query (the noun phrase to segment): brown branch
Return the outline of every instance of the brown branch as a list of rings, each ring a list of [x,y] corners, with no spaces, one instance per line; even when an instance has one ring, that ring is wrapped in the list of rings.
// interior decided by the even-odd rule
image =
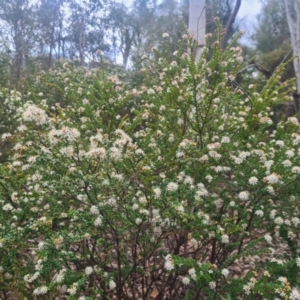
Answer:
[[[233,13],[232,13],[226,26],[226,29],[224,37],[223,36],[222,49],[224,50],[227,46],[230,35],[231,29],[232,31],[232,26],[235,20],[241,5],[241,0],[237,0],[236,3]]]

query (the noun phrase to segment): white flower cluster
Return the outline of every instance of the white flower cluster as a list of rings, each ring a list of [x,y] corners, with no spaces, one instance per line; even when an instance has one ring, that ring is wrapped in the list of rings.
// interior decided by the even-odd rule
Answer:
[[[109,287],[111,290],[116,288],[116,284],[111,278],[109,282]]]
[[[257,279],[253,277],[251,277],[249,281],[246,285],[243,286],[244,292],[245,290],[246,295],[248,295],[252,292],[251,291],[255,285],[257,281]]]
[[[174,265],[173,260],[170,254],[168,254],[165,258],[164,268],[168,271],[170,271],[174,269]]]
[[[157,199],[159,199],[161,196],[161,189],[157,187],[158,188],[154,188],[153,190],[154,194],[154,198]]]
[[[47,293],[48,292],[48,288],[46,286],[42,286],[40,287],[39,287],[35,289],[34,288],[33,295],[42,295]]]
[[[59,142],[59,138],[63,138],[70,142],[74,141],[80,137],[80,132],[75,128],[70,128],[65,126],[58,130],[54,129],[52,129],[48,134],[48,139],[50,143],[50,144],[54,145],[58,143]]]
[[[166,191],[172,192],[176,191],[178,188],[178,184],[174,182],[169,182],[166,189],[168,190]]]
[[[196,270],[193,268],[192,268],[188,270],[189,275],[190,275],[193,280],[196,280]]]
[[[48,122],[48,118],[44,110],[40,109],[40,108],[33,104],[29,105],[29,107],[28,105],[23,113],[23,120],[29,122],[34,122],[38,125],[42,125],[47,123]]]
[[[30,283],[34,281],[39,277],[40,273],[41,272],[35,272],[33,275],[29,274],[28,274],[24,276],[24,280],[25,282],[29,282]]]
[[[264,240],[265,239],[267,243],[271,243],[272,242],[272,238],[269,234],[265,234],[264,236]]]
[[[280,179],[280,175],[276,174],[277,173],[273,173],[271,174],[264,178],[264,179],[267,183],[273,185],[271,184],[275,184],[278,183]]]
[[[94,271],[93,267],[89,266],[88,265],[85,269],[85,273],[87,276],[91,275]]]
[[[59,271],[54,278],[54,281],[58,283],[61,283],[64,279],[64,274],[66,271],[66,269],[63,269]]]
[[[221,243],[226,244],[230,243],[229,242],[229,236],[227,234],[223,234],[221,237]]]
[[[257,178],[253,176],[254,177],[249,178],[249,184],[252,185],[256,185],[258,183],[258,179]]]
[[[238,196],[241,200],[246,201],[249,199],[249,192],[247,191],[244,191],[240,192]]]
[[[300,300],[300,293],[298,289],[297,288],[293,288],[289,297],[290,300]]]
[[[221,272],[221,274],[225,277],[227,277],[229,274],[229,270],[227,269],[223,269]]]

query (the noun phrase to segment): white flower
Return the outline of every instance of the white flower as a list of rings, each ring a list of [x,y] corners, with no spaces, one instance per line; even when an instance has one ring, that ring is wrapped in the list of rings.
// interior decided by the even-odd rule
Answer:
[[[101,226],[103,222],[102,219],[101,215],[100,217],[99,215],[94,222],[94,225],[97,227]]]
[[[168,271],[170,271],[174,269],[174,265],[173,262],[171,255],[167,255],[165,258],[164,268]]]
[[[229,270],[227,269],[223,269],[221,272],[221,274],[225,277],[227,277],[229,274]]]
[[[292,218],[292,224],[293,222],[294,226],[298,226],[298,225],[300,222],[299,218],[295,217]]]
[[[295,117],[289,117],[288,120],[288,122],[295,124],[298,124],[298,119]]]
[[[117,161],[117,160],[121,159],[122,155],[122,153],[120,149],[116,147],[111,147],[110,150],[110,154],[111,158]]]
[[[169,36],[169,34],[167,33],[163,33],[162,36],[164,38],[168,38]]]
[[[12,205],[8,203],[9,204],[6,204],[1,208],[5,211],[9,211],[13,210],[13,206]]]
[[[210,175],[208,175],[205,177],[208,182],[211,182],[213,179],[214,178]]]
[[[60,270],[58,274],[56,275],[55,282],[60,283],[64,280],[64,274],[66,270],[65,269],[61,269],[63,270]]]
[[[103,159],[105,157],[106,153],[106,152],[105,148],[99,147],[101,148],[93,148],[88,152],[86,154],[87,156]]]
[[[297,257],[296,259],[296,263],[299,268],[300,266],[300,257]]]
[[[32,275],[28,274],[24,276],[24,281],[26,282],[30,282],[30,283],[34,281],[39,277],[40,273],[41,272],[36,272]]]
[[[279,182],[280,176],[278,174],[274,173],[271,174],[264,178],[264,180],[268,182],[270,184],[275,184]]]
[[[201,162],[205,162],[209,160],[209,159],[208,155],[204,155],[198,160]]]
[[[155,92],[151,87],[150,90],[149,88],[147,92],[148,94],[149,95],[155,94]]]
[[[276,214],[276,210],[272,210],[270,213],[270,218],[273,219],[275,218]]]
[[[241,158],[243,160],[249,156],[251,155],[250,152],[241,151],[243,152],[239,153],[239,158]]]
[[[280,140],[277,140],[276,142],[276,146],[277,145],[280,147],[284,146],[284,142]]]
[[[135,220],[136,225],[137,224],[138,225],[142,223],[142,219],[138,218]]]
[[[94,270],[93,269],[91,266],[87,266],[85,269],[85,274],[88,276],[93,273]]]
[[[172,61],[170,65],[173,67],[176,67],[177,66],[177,62],[176,61]]]
[[[300,298],[300,294],[298,289],[297,288],[293,288],[289,297],[289,299],[294,300],[299,300]]]
[[[268,187],[267,185],[267,189],[270,194],[275,194],[274,188],[273,187],[269,185]]]
[[[274,219],[274,223],[278,225],[282,225],[284,222],[283,218],[281,217],[277,217]]]
[[[38,243],[38,249],[41,250],[44,248],[45,244],[46,243],[42,241]]]
[[[188,285],[190,283],[190,279],[188,277],[184,277],[182,280],[182,281],[184,285]]]
[[[90,209],[90,212],[94,215],[99,215],[99,211],[97,207],[94,205],[92,205]]]
[[[167,191],[168,191],[172,192],[177,190],[178,188],[178,184],[173,182],[169,182],[171,183],[168,183],[167,187]]]
[[[275,162],[272,160],[268,160],[270,161],[265,161],[264,166],[265,164],[266,169],[268,169],[269,170],[273,164]]]
[[[24,121],[32,122],[32,121],[36,123],[37,125],[41,125],[47,123],[47,116],[44,110],[43,110],[39,108],[35,105],[29,105],[24,112],[22,117]]]
[[[265,234],[264,236],[264,240],[265,239],[267,243],[271,243],[272,242],[272,238],[269,234]]]
[[[183,182],[185,183],[183,184],[193,185],[194,181],[194,179],[192,177],[188,176],[186,176]]]
[[[285,160],[281,163],[285,166],[283,167],[288,167],[292,166],[292,164],[290,160]]]
[[[230,142],[230,138],[227,136],[223,136],[221,140],[221,143],[224,144],[229,144]]]
[[[77,283],[76,283],[72,285],[73,286],[69,288],[68,287],[67,292],[70,293],[70,295],[75,295],[77,291]]]
[[[222,172],[223,171],[223,167],[222,166],[219,166],[215,167],[215,172],[218,173]]]
[[[258,183],[258,179],[256,177],[253,177],[249,178],[249,184],[252,185],[256,185]]]
[[[59,151],[61,154],[67,157],[72,157],[74,154],[74,150],[72,146],[67,146],[69,147],[62,147]]]
[[[141,149],[137,149],[135,152],[136,155],[144,155],[144,151]]]
[[[291,171],[293,172],[291,173],[298,174],[300,173],[300,167],[296,166],[295,166],[291,168],[293,169]]]
[[[216,288],[216,282],[214,281],[210,282],[209,283],[210,290],[211,288],[212,290]]]
[[[46,286],[42,286],[37,288],[33,291],[33,295],[42,295],[47,293],[48,289]]]
[[[221,236],[221,243],[227,244],[228,242],[229,244],[229,236],[225,234]]]
[[[241,200],[245,201],[249,199],[249,192],[247,191],[244,191],[240,192],[238,196]]]
[[[290,158],[294,157],[295,154],[294,151],[290,150],[286,151],[285,154],[286,154],[288,158]]]
[[[195,281],[196,277],[196,272],[194,268],[192,268],[188,270],[189,275],[193,278],[191,279],[194,279]]]
[[[112,280],[110,280],[109,283],[109,288],[111,289],[115,289],[116,287],[116,283]]]
[[[256,215],[262,217],[264,214],[265,213],[261,210],[257,210],[255,213]]]
[[[289,282],[288,281],[286,277],[280,276],[278,279],[279,281],[285,284]]]

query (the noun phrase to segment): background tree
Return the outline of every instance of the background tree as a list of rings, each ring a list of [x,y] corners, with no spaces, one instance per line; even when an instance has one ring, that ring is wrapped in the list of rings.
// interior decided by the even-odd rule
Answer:
[[[300,91],[300,20],[300,1],[296,0],[292,1],[284,0],[286,16],[289,29],[290,33],[291,44],[293,52],[295,58],[293,61],[294,70],[296,78],[297,90],[294,96],[296,111],[299,111]]]
[[[200,0],[190,0],[189,3],[189,22],[188,29],[191,36],[193,36],[196,42],[195,56],[195,60],[198,61],[200,57],[205,40],[206,26],[206,1],[204,0],[198,1]]]
[[[34,44],[35,36],[35,30],[36,26],[34,19],[33,7],[28,0],[14,0],[10,1],[0,0],[0,21],[3,25],[0,30],[3,41],[1,45],[6,47],[6,50],[12,54],[12,81],[17,86],[19,83],[21,76],[21,72],[25,69]]]
[[[226,44],[231,37],[238,32],[239,28],[239,24],[236,19],[237,19],[237,14],[241,5],[241,1],[229,0],[225,1],[219,0],[206,0],[206,20],[207,18],[206,27],[206,32],[213,33],[216,29],[214,20],[213,22],[214,17],[218,17],[223,27],[226,28],[226,34],[223,38],[222,43]],[[222,48],[224,49],[224,44]]]
[[[67,2],[64,0],[41,0],[36,8],[36,12],[39,26],[35,29],[38,31],[38,37],[37,41],[38,47],[38,52],[41,56],[45,58],[46,62],[46,67],[49,68],[53,65],[53,58],[59,59],[61,58],[65,58],[65,54],[63,44],[64,17],[64,4]]]
[[[261,83],[271,76],[277,67],[285,60],[287,60],[292,57],[290,33],[285,10],[285,5],[283,0],[269,0],[264,2],[262,9],[258,17],[258,25],[255,32],[252,37],[254,44],[254,48],[252,52],[257,58],[251,62],[256,68],[261,76],[260,79]],[[287,102],[281,105],[275,110],[276,118],[279,122],[283,115],[292,115],[298,111],[297,105],[298,107],[297,101]],[[293,66],[293,61],[287,64],[285,71],[282,74],[281,80],[284,81],[290,78],[295,78],[295,72]]]
[[[255,45],[255,50],[259,55],[259,63],[269,72],[268,76],[273,73],[276,68],[282,61],[288,52],[290,47],[289,28],[286,19],[284,4],[282,0],[269,0],[263,7],[261,12],[258,16],[258,26],[252,38]],[[292,65],[291,64],[285,72],[282,79],[286,79],[294,76]]]

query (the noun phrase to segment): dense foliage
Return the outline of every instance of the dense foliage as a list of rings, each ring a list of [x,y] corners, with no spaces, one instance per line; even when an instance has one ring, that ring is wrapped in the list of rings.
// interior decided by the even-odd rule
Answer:
[[[37,78],[37,83],[24,95],[8,93],[5,101],[15,113],[16,131],[13,135],[2,134],[2,143],[8,140],[15,143],[9,160],[0,166],[0,299],[271,299],[299,299],[299,274],[300,262],[298,246],[300,223],[299,215],[300,139],[300,124],[295,116],[273,125],[271,106],[289,98],[289,83],[277,84],[284,66],[278,69],[261,91],[257,91],[254,84],[242,89],[234,80],[243,67],[241,48],[231,45],[223,52],[218,41],[211,44],[208,37],[200,61],[196,64],[187,49],[195,46],[190,36],[184,35],[178,45],[178,50],[171,55],[160,57],[158,51],[149,58],[144,57],[139,76],[141,84],[137,85],[103,70],[95,72],[74,68],[67,64]],[[60,88],[57,96],[51,94],[51,86]],[[166,45],[169,34],[163,34]]]

